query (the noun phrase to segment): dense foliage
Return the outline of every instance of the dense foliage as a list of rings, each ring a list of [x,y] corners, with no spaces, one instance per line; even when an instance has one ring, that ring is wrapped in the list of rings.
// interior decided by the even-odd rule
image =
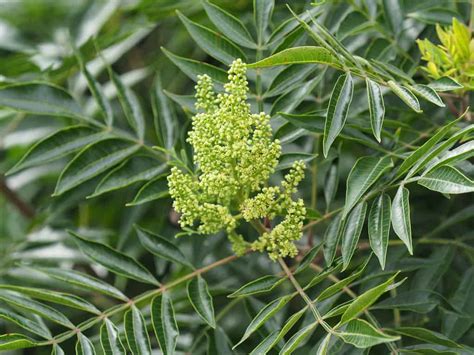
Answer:
[[[60,2],[24,0],[1,4],[0,13],[0,349],[14,353],[55,354],[175,354],[474,354],[474,127],[471,109],[474,74],[474,10],[468,1],[421,0],[275,1],[116,0]]]

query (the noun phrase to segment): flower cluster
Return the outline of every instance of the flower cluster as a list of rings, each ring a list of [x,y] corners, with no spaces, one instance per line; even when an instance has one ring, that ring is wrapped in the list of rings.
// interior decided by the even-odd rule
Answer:
[[[212,234],[222,230],[226,231],[236,253],[241,255],[250,247],[256,250],[267,250],[273,259],[279,256],[295,255],[294,240],[299,239],[305,212],[303,201],[293,201],[291,196],[304,175],[304,163],[296,162],[280,187],[265,187],[278,162],[281,152],[281,146],[278,140],[273,140],[269,116],[264,113],[253,114],[247,101],[248,85],[246,77],[246,65],[239,59],[233,62],[228,73],[228,83],[224,85],[224,93],[215,93],[211,77],[205,75],[199,76],[196,88],[196,108],[200,111],[192,119],[192,129],[189,134],[188,141],[193,147],[196,172],[192,174],[184,173],[178,167],[173,167],[168,178],[169,191],[174,201],[173,207],[181,214],[180,223],[181,227],[193,227],[197,224],[197,232],[201,234]],[[242,217],[248,221],[265,217],[272,219],[277,215],[285,215],[283,221],[270,232],[263,235],[252,245],[236,232],[237,222]]]
[[[435,45],[427,39],[417,41],[423,59],[427,62],[426,67],[421,69],[426,71],[432,78],[437,79],[444,76],[451,77],[460,83],[468,90],[474,90],[474,39],[468,27],[461,23],[455,18],[453,18],[452,25],[444,30],[439,24],[436,27],[437,34],[441,44]]]

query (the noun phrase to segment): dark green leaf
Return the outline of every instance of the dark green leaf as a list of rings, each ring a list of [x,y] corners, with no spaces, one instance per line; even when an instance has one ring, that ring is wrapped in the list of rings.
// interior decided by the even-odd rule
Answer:
[[[474,182],[454,167],[448,166],[442,166],[428,172],[417,181],[417,183],[431,190],[448,194],[459,194],[473,192],[474,190]]]
[[[394,309],[405,310],[420,313],[427,313],[434,309],[438,305],[439,301],[433,297],[433,293],[429,291],[419,290],[411,291],[398,293],[395,297],[389,298],[384,300],[373,306],[373,309]]]
[[[163,354],[174,354],[177,340],[179,332],[175,317],[173,306],[171,299],[166,292],[154,298],[151,305],[151,314],[154,330]]]
[[[425,328],[413,327],[399,327],[390,331],[403,336],[406,336],[420,340],[424,342],[430,343],[453,348],[463,348],[458,344],[451,340],[442,334],[435,332]]]
[[[119,354],[117,355],[126,354],[125,349],[120,339],[119,333],[117,328],[109,319],[105,319],[100,329],[100,340],[103,351],[105,355],[114,355]]]
[[[81,333],[78,333],[77,336],[78,338],[75,349],[76,351],[76,355],[94,355],[96,354],[95,349],[91,341]]]
[[[132,306],[130,310],[125,313],[124,320],[125,336],[126,334],[127,343],[130,350],[134,355],[150,355],[152,354],[151,350],[150,339],[149,339],[145,321],[140,311],[136,306]]]
[[[355,207],[349,215],[345,224],[344,230],[342,234],[341,250],[343,261],[343,271],[348,267],[358,243],[359,239],[365,220],[367,206],[367,202],[361,202]]]
[[[176,132],[175,127],[176,117],[172,106],[169,100],[164,93],[162,86],[160,77],[157,77],[154,84],[151,95],[151,100],[153,112],[155,129],[158,140],[160,146],[169,150],[173,148],[176,138]]]
[[[304,255],[295,271],[294,270],[294,274],[296,274],[305,270],[310,265],[317,255],[321,250],[323,245],[323,243],[319,243],[321,244],[316,245],[313,247]]]
[[[48,328],[45,327],[41,324],[37,322],[23,316],[19,314],[13,312],[6,309],[0,308],[0,318],[12,322],[16,324],[20,327],[32,333],[36,334],[45,339],[50,339],[52,336]]]
[[[402,185],[399,188],[393,200],[393,203],[391,209],[391,215],[392,227],[395,232],[399,238],[403,241],[407,248],[410,254],[413,254],[412,238],[411,225],[410,213],[409,196],[409,190]]]
[[[319,323],[315,322],[313,323],[308,325],[301,329],[297,332],[286,342],[284,346],[280,352],[281,355],[288,355],[293,353],[293,352],[304,339],[315,329],[318,324]]]
[[[416,94],[430,102],[440,107],[445,107],[445,105],[439,96],[434,89],[428,86],[424,85],[415,85],[410,87]]]
[[[381,134],[385,112],[385,108],[384,101],[381,89],[379,85],[375,82],[367,78],[366,81],[368,100],[369,106],[370,120],[373,134],[379,143],[381,140]]]
[[[344,225],[344,221],[340,212],[331,222],[327,228],[324,237],[324,248],[323,246],[324,257],[327,265],[331,265],[334,260],[335,254],[336,256],[337,246],[341,238],[343,230]]]
[[[162,175],[144,184],[137,193],[132,202],[127,203],[126,206],[130,206],[139,205],[148,202],[164,198],[169,196],[168,185],[167,181],[166,176]]]
[[[271,18],[274,6],[274,0],[254,0],[253,5],[254,3],[254,19],[257,32],[258,44],[261,45],[264,43],[265,32],[267,28]]]
[[[146,283],[157,285],[159,285],[159,283],[148,270],[134,259],[113,249],[106,245],[83,238],[69,230],[69,233],[83,253],[112,272],[116,274]]]
[[[187,285],[187,291],[188,297],[193,307],[198,314],[207,324],[213,328],[217,327],[216,326],[214,312],[213,301],[208,289],[206,281],[200,276],[198,276],[190,281]]]
[[[441,77],[441,78],[434,81],[427,85],[430,87],[435,90],[439,92],[456,90],[459,89],[463,88],[463,86],[453,79],[449,77]]]
[[[280,160],[276,168],[274,169],[277,171],[291,168],[294,162],[299,161],[308,162],[316,158],[317,154],[299,153],[285,153],[280,156]]]
[[[271,291],[273,289],[286,279],[276,276],[272,275],[268,275],[259,278],[248,283],[244,285],[234,292],[228,296],[229,298],[242,297],[246,297],[252,295]]]
[[[417,98],[416,97],[409,89],[389,79],[388,84],[389,86],[392,90],[405,104],[411,108],[416,112],[422,112]]]
[[[391,220],[391,203],[390,196],[384,193],[374,200],[369,213],[368,222],[368,232],[371,247],[378,259],[383,271],[385,267],[386,258]]]
[[[400,339],[400,337],[388,335],[373,327],[372,325],[365,321],[360,319],[354,319],[348,323],[344,331],[335,333],[340,338],[345,342],[351,344],[358,348],[368,348],[378,344],[395,341]]]

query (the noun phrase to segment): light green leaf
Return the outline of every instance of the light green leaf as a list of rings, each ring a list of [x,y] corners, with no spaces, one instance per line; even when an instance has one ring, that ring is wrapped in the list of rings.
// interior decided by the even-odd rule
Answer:
[[[366,214],[367,206],[367,202],[361,202],[355,207],[349,215],[345,224],[344,230],[342,234],[342,242],[341,249],[343,261],[343,270],[345,270],[349,265],[351,259],[357,246],[359,239],[364,223]]]
[[[411,255],[413,254],[412,238],[411,225],[410,215],[409,194],[409,190],[402,185],[398,189],[393,201],[391,209],[391,213],[392,227],[397,236],[403,241]]]
[[[74,295],[45,289],[29,287],[25,287],[12,285],[0,285],[0,289],[3,289],[17,292],[18,293],[29,296],[32,298],[50,302],[67,306],[73,308],[96,314],[100,314],[101,313],[94,305],[83,299],[79,297]]]
[[[62,325],[68,328],[74,328],[74,326],[68,318],[58,311],[51,307],[18,294],[7,291],[0,290],[0,299],[7,303],[11,304],[22,309],[30,311],[54,322]]]
[[[211,21],[223,34],[234,42],[245,47],[255,49],[256,45],[250,34],[242,22],[237,18],[226,11],[215,5],[206,0],[203,3],[204,8],[208,16]]]
[[[103,351],[105,355],[117,355],[126,354],[125,349],[120,338],[119,333],[117,328],[110,320],[106,318],[103,323],[100,329],[100,340]]]
[[[163,354],[174,354],[179,333],[178,327],[176,321],[172,301],[166,292],[161,295],[159,295],[152,300],[151,309],[151,316],[154,330]]]
[[[427,168],[423,174],[424,176],[428,172],[433,170],[441,166],[448,165],[452,165],[457,162],[461,161],[466,160],[474,156],[474,141],[469,141],[451,150],[440,156],[438,160],[434,161],[431,165],[430,163]]]
[[[338,65],[337,59],[325,48],[316,46],[301,46],[287,49],[272,55],[255,63],[247,64],[248,68],[262,68],[269,67],[292,64],[329,64],[334,66]]]
[[[85,239],[70,231],[69,232],[75,242],[84,254],[107,269],[116,274],[142,282],[156,285],[160,284],[147,269],[133,258],[107,246],[101,243]]]
[[[194,81],[197,82],[198,76],[206,74],[214,80],[218,82],[223,84],[228,82],[227,73],[222,69],[207,63],[194,60],[178,56],[169,51],[165,48],[161,46],[161,49],[166,56],[178,67],[182,70],[181,71]]]
[[[120,77],[109,68],[109,74],[114,84],[117,91],[117,95],[126,118],[130,126],[133,128],[137,135],[138,139],[142,141],[144,139],[145,129],[145,121],[141,107],[137,97],[130,88],[125,85]]]
[[[249,338],[251,334],[252,334],[258,329],[286,305],[289,300],[294,296],[289,295],[288,296],[284,296],[274,300],[261,309],[257,315],[255,316],[247,327],[241,339],[233,348],[234,349],[239,345]]]
[[[368,230],[370,245],[378,259],[383,271],[385,268],[386,256],[387,252],[391,219],[391,203],[390,196],[384,193],[383,193],[376,199],[375,199],[371,207],[368,218]]]
[[[393,282],[396,276],[395,274],[385,282],[365,292],[357,297],[349,306],[342,315],[340,323],[341,325],[346,323],[355,318],[362,312],[369,308],[372,304],[376,302],[379,297],[388,290],[389,287]]]
[[[51,339],[52,336],[48,328],[44,327],[39,323],[23,316],[19,314],[13,312],[6,309],[0,308],[0,318],[14,323],[20,327],[30,332],[38,335],[43,338],[47,339]]]
[[[316,245],[313,247],[304,255],[295,271],[294,270],[293,274],[297,274],[300,272],[304,271],[310,265],[317,255],[321,250],[324,243],[322,241],[320,244]]]
[[[126,206],[133,206],[160,199],[164,198],[169,196],[168,183],[165,175],[161,175],[148,182],[141,187],[132,201],[126,204]]]
[[[211,327],[214,328],[216,327],[213,303],[212,296],[210,295],[206,281],[200,276],[198,276],[190,281],[187,285],[187,290],[188,298],[191,304],[200,317]]]
[[[392,336],[388,335],[373,327],[372,325],[365,321],[360,319],[354,319],[348,323],[346,329],[341,332],[337,332],[336,335],[341,338],[345,342],[351,344],[358,348],[368,348],[378,344],[396,341],[401,338],[397,336]]]
[[[337,250],[337,246],[342,235],[344,224],[341,213],[339,213],[331,222],[327,228],[324,237],[324,245],[323,250],[325,261],[328,266],[332,264]]]
[[[11,334],[0,335],[0,351],[22,349],[34,347],[37,345],[37,342],[34,340],[21,334],[9,333]]]
[[[461,348],[463,347],[451,340],[442,334],[435,332],[425,328],[415,327],[401,327],[391,330],[391,332],[404,336],[406,336],[423,341],[424,342],[430,343],[452,348]]]
[[[135,224],[135,230],[143,247],[153,254],[159,257],[172,262],[178,263],[182,265],[187,266],[193,269],[194,268],[189,262],[179,248],[170,242],[166,239],[147,230]]]
[[[399,168],[396,177],[399,178],[413,166],[416,164],[421,168],[422,166],[419,165],[422,160],[426,160],[426,155],[448,132],[457,122],[459,120],[455,120],[444,126],[440,130],[421,146],[409,155],[403,162]]]
[[[442,77],[428,84],[428,86],[435,90],[439,92],[450,91],[459,89],[463,88],[463,86],[453,79],[449,77]]]
[[[178,11],[178,16],[197,45],[208,54],[218,60],[225,64],[230,64],[234,60],[238,58],[242,59],[245,63],[246,59],[245,55],[238,47],[221,35],[201,25],[191,21]]]
[[[377,141],[381,143],[381,134],[385,112],[385,108],[384,101],[381,89],[379,85],[375,82],[367,78],[366,81],[368,99],[370,119],[372,131]]]
[[[119,139],[107,139],[90,145],[86,147],[73,158],[63,170],[58,180],[54,194],[55,197],[83,183],[105,171],[119,163],[138,150],[140,146],[131,142]]]
[[[152,355],[150,341],[146,327],[145,321],[140,311],[136,306],[132,306],[130,310],[125,313],[124,320],[124,325],[127,342],[129,348],[134,355]]]
[[[334,141],[341,131],[345,124],[350,104],[352,100],[353,92],[353,81],[349,72],[340,76],[337,80],[331,95],[327,111],[326,121],[325,121],[323,141],[323,151],[324,157],[327,157],[330,148]]]
[[[0,88],[0,106],[10,108],[19,111],[33,114],[60,117],[68,117],[88,121],[89,119],[84,116],[80,107],[70,94],[61,88],[50,84],[33,82],[34,83],[26,83],[16,84]]]
[[[389,79],[388,84],[389,86],[396,95],[408,106],[416,112],[422,112],[418,100],[414,94],[407,88]]]
[[[242,297],[246,297],[252,295],[271,291],[273,289],[286,279],[273,275],[266,275],[250,282],[242,286],[237,290],[228,296],[229,298]]]
[[[274,6],[274,0],[253,0],[254,12],[254,19],[255,25],[257,32],[258,44],[261,45],[264,43],[265,32],[267,28],[271,18]]]
[[[474,192],[474,182],[454,167],[448,166],[441,166],[429,172],[421,177],[417,182],[421,185],[431,190],[448,194],[458,194]]]
[[[68,155],[89,144],[97,142],[105,138],[106,134],[102,132],[97,133],[90,128],[83,126],[70,126],[57,131],[41,140],[32,146],[16,165],[8,171],[7,175],[12,174],[20,170],[34,166],[42,165]]]
[[[151,92],[151,101],[154,119],[155,130],[159,145],[164,148],[169,150],[172,149],[175,143],[177,134],[175,127],[176,118],[174,109],[169,99],[165,94],[162,86],[160,77],[158,76],[155,81],[154,86]]]
[[[383,173],[393,166],[393,164],[389,156],[379,158],[371,156],[359,158],[351,170],[347,179],[346,198],[343,213],[343,218],[345,218],[351,210],[358,202],[363,195],[380,177]]]
[[[43,273],[55,279],[75,286],[79,288],[93,291],[113,297],[123,301],[128,301],[128,299],[121,291],[99,279],[95,278],[91,276],[77,271],[57,268],[49,267],[43,267],[35,266],[34,269]]]
[[[415,85],[410,87],[410,89],[416,93],[419,96],[436,105],[440,107],[445,107],[445,105],[439,96],[434,89],[428,86],[424,85]]]
[[[148,181],[163,173],[167,168],[165,164],[157,165],[157,160],[148,156],[134,156],[110,171],[100,182],[97,186],[94,192],[89,198],[96,197],[104,193],[120,189],[128,186],[140,181]]]
[[[305,338],[310,335],[311,332],[315,329],[318,324],[319,323],[315,322],[313,323],[308,325],[301,329],[297,332],[287,341],[282,349],[279,353],[281,355],[287,355],[291,354]]]
[[[94,355],[96,354],[95,349],[91,341],[81,333],[77,333],[77,336],[78,340],[77,340],[75,349],[76,355]]]

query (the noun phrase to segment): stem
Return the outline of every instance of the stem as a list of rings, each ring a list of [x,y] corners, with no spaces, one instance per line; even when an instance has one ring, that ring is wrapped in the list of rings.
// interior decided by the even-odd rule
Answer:
[[[6,199],[13,205],[14,205],[23,216],[29,219],[35,218],[35,209],[31,206],[20,197],[18,196],[16,192],[9,188],[2,173],[0,176],[0,193],[3,194]]]

